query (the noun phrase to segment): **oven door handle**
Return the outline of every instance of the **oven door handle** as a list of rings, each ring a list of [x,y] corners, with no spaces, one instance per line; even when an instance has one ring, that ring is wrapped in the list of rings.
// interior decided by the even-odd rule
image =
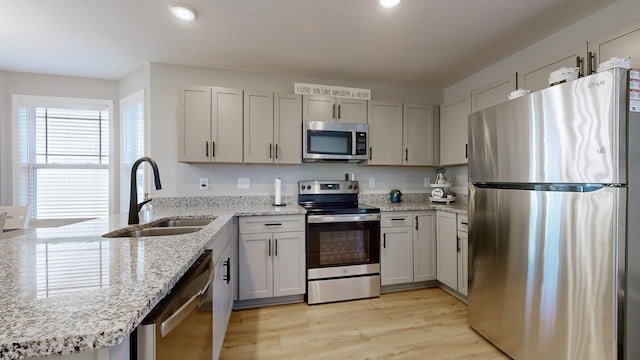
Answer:
[[[374,221],[380,221],[381,217],[379,213],[373,213],[371,214],[347,214],[325,215],[308,215],[307,218],[308,223],[323,223],[346,222],[351,222]]]

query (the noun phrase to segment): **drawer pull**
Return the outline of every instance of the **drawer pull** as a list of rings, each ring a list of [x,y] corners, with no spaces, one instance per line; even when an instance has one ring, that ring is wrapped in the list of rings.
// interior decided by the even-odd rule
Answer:
[[[280,226],[283,224],[281,223],[268,223],[264,224],[264,226]]]
[[[403,218],[392,218],[389,220],[394,221],[404,221],[407,219]]]
[[[466,221],[461,221],[460,223],[463,225],[468,225],[468,222]]]

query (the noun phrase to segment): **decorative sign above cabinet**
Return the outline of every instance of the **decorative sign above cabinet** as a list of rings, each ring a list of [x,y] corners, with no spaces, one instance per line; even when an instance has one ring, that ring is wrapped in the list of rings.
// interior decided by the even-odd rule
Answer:
[[[295,94],[308,95],[319,95],[365,100],[370,100],[370,89],[351,88],[345,87],[332,86],[300,83],[294,83]]]

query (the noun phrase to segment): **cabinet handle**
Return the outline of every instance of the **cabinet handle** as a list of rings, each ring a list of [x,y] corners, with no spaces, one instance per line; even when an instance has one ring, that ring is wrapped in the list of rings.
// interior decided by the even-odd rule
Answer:
[[[593,74],[594,70],[593,71],[594,65],[595,54],[592,52],[588,52],[587,55],[587,64],[586,69],[587,67],[586,74],[586,75],[590,75]]]
[[[230,258],[229,256],[225,263],[226,271],[226,275],[224,276],[224,280],[225,280],[227,284],[229,284],[231,280]]]
[[[208,159],[209,155],[209,143],[210,142],[206,141],[206,156]]]
[[[383,236],[383,248],[386,248],[386,233],[384,233]]]
[[[583,61],[581,57],[579,56],[577,56],[576,59],[576,67],[580,68],[579,69],[579,73],[578,77],[582,77],[584,76],[583,69]]]
[[[332,118],[335,119],[336,117],[336,104],[333,104],[332,111]]]
[[[278,256],[277,252],[278,248],[278,240],[276,237],[275,242],[275,250],[274,255],[277,256]]]
[[[404,218],[392,218],[389,220],[394,221],[403,221],[406,219]]]
[[[465,144],[465,158],[469,159],[468,158],[468,144]]]
[[[215,141],[212,141],[212,156],[214,159],[216,155],[215,154]]]
[[[369,147],[369,160],[372,160],[372,147]]]
[[[416,224],[415,229],[417,232],[419,229],[418,216],[415,216],[415,220]]]
[[[278,145],[276,142],[275,147],[275,159],[278,159]]]
[[[405,161],[408,162],[408,148],[405,148]]]
[[[268,242],[268,256],[271,257],[271,239],[269,239]]]
[[[268,223],[264,224],[264,226],[280,226],[283,224],[281,223]]]
[[[461,249],[460,248],[460,237],[457,237],[457,245],[456,243],[457,248],[457,252],[459,253]]]
[[[461,221],[461,224],[464,225],[468,225],[468,222],[466,221]]]
[[[269,157],[271,160],[272,156],[272,145],[270,142],[269,147]]]
[[[341,119],[341,105],[338,105],[338,119]]]

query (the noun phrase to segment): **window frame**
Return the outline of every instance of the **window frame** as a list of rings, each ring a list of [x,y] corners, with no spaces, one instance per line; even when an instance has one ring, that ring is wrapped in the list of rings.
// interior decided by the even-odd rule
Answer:
[[[109,118],[108,130],[109,128],[109,163],[107,167],[108,171],[109,193],[108,199],[109,199],[108,211],[109,215],[115,214],[117,207],[117,191],[114,185],[118,178],[118,170],[116,165],[119,159],[115,146],[116,123],[118,119],[114,117],[114,107],[113,100],[84,98],[62,97],[31,95],[24,95],[14,94],[12,97],[12,165],[12,200],[14,204],[20,204],[20,171],[21,173],[20,150],[21,145],[20,136],[20,107],[25,106],[78,109],[90,109],[103,110],[106,108]],[[83,220],[84,219],[76,219],[63,218],[59,219],[31,219],[29,224],[33,227],[39,227],[58,226]]]

